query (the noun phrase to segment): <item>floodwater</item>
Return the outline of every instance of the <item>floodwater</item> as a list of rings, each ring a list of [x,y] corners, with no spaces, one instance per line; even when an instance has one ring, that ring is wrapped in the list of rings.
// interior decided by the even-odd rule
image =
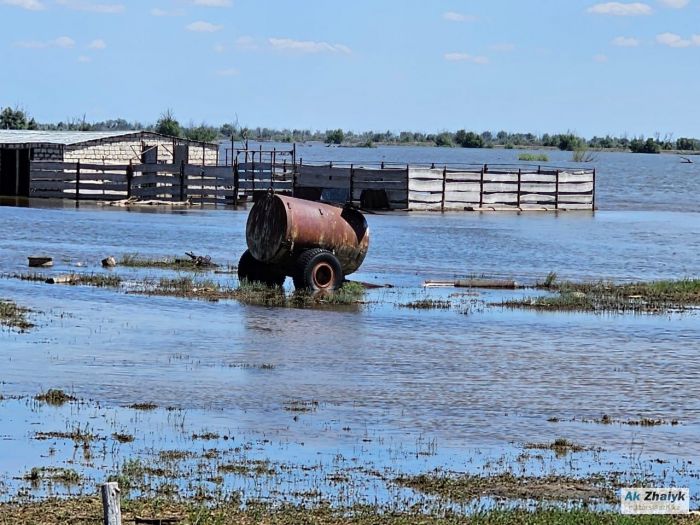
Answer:
[[[694,467],[700,460],[700,363],[700,315],[695,311],[662,315],[561,314],[506,310],[492,304],[527,292],[477,292],[451,310],[416,311],[397,306],[415,299],[447,297],[456,290],[422,289],[423,281],[482,274],[533,283],[551,271],[566,279],[644,280],[700,276],[700,214],[694,201],[700,175],[692,177],[674,156],[600,155],[600,212],[545,214],[368,214],[372,238],[369,256],[355,279],[395,287],[367,292],[368,305],[352,310],[277,309],[243,305],[234,301],[210,302],[127,294],[120,290],[50,285],[0,278],[0,296],[31,308],[35,328],[26,334],[0,329],[0,392],[5,396],[31,396],[50,388],[60,388],[114,410],[110,422],[134,419],[118,407],[149,401],[162,408],[139,421],[143,437],[103,461],[103,472],[110,472],[128,455],[173,446],[172,428],[158,438],[142,429],[169,417],[163,407],[174,407],[186,414],[188,434],[204,429],[271,441],[260,456],[338,468],[337,455],[408,473],[441,467],[481,474],[490,461],[530,443],[549,443],[561,437],[599,452],[530,468],[538,473],[576,464],[580,474],[609,470],[644,472],[699,489]],[[98,263],[105,256],[135,253],[145,257],[184,255],[185,250],[210,255],[217,262],[235,264],[245,248],[245,210],[128,211],[84,206],[80,208],[0,207],[0,275],[26,272],[26,256],[43,253],[53,255],[57,265],[44,273],[105,272]],[[0,482],[22,475],[39,461],[52,465],[63,457],[45,458],[47,446],[28,437],[41,421],[91,421],[90,410],[73,410],[67,415],[19,401],[0,402]],[[371,150],[323,148],[317,154],[332,152],[352,162],[352,155],[424,154],[423,162],[462,150],[376,148]],[[117,268],[113,271],[130,279],[174,274],[167,271]],[[650,427],[623,424],[644,418],[661,419],[666,424]],[[292,402],[308,403],[314,409],[298,414],[288,409]],[[378,493],[374,482],[361,495],[367,502]],[[482,150],[487,155],[511,155],[513,151]],[[615,424],[594,423],[607,414]],[[234,276],[220,275],[215,278],[235,284]]]

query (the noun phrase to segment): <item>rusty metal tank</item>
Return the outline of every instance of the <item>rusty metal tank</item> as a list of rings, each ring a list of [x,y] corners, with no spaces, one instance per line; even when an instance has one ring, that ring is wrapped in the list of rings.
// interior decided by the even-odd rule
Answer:
[[[247,220],[246,237],[248,248],[253,257],[261,262],[286,267],[291,265],[299,253],[312,248],[321,248],[333,252],[341,264],[343,274],[347,275],[356,271],[362,263],[367,253],[369,245],[369,229],[363,214],[348,206],[341,208],[318,202],[304,200],[286,196],[269,193],[253,206]]]

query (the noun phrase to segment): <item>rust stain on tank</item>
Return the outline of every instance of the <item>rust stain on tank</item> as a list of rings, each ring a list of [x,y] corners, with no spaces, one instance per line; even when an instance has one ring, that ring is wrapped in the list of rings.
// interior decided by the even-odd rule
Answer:
[[[355,272],[363,262],[369,248],[369,228],[363,215],[358,211],[349,207],[341,208],[321,203],[272,194],[268,195],[256,203],[249,214],[246,230],[246,238],[249,250],[257,260],[268,263],[288,264],[295,254],[309,248],[323,248],[333,252],[340,262],[345,275]]]

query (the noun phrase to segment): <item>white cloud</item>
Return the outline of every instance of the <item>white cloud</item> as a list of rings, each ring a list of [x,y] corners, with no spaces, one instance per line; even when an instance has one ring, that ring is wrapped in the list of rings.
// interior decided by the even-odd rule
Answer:
[[[515,44],[509,43],[499,43],[491,46],[490,47],[491,50],[499,52],[510,52],[514,51],[516,48]]]
[[[153,8],[150,12],[152,16],[160,17],[177,16],[184,16],[186,12],[182,9],[166,10],[158,8]]]
[[[660,0],[660,1],[664,6],[675,9],[681,9],[685,7],[689,4],[690,0]]]
[[[295,40],[286,38],[271,38],[267,40],[273,48],[279,50],[292,51],[304,53],[318,53],[327,52],[334,53],[351,54],[351,49],[347,46],[340,44],[331,44],[326,42],[306,41]]]
[[[226,69],[222,69],[217,71],[217,75],[219,76],[226,77],[236,76],[239,74],[239,70],[238,70],[234,68],[228,68]]]
[[[78,57],[78,62],[83,63],[88,63],[92,61],[92,58],[88,56],[82,55]]]
[[[602,54],[598,54],[593,57],[593,60],[598,63],[607,63],[609,59],[608,58],[606,55]]]
[[[247,36],[242,36],[237,38],[235,42],[236,48],[242,50],[254,50],[259,48],[254,38]]]
[[[64,35],[53,40],[45,41],[19,41],[14,44],[15,47],[19,47],[33,49],[56,48],[62,48],[67,49],[75,46],[75,41],[71,38]]]
[[[477,20],[477,17],[471,15],[467,15],[456,12],[450,11],[443,14],[443,19],[454,22],[469,22]]]
[[[465,53],[460,53],[455,52],[451,53],[446,53],[443,58],[448,61],[464,62],[468,62],[476,64],[484,65],[489,63],[489,59],[484,56],[473,56],[469,54]]]
[[[223,53],[226,51],[226,47],[224,44],[218,43],[220,44],[215,44],[213,47],[214,51],[218,53]]]
[[[700,35],[693,35],[689,38],[686,39],[679,35],[674,33],[667,32],[657,35],[656,40],[659,44],[674,48],[685,48],[693,46],[700,46]]]
[[[0,3],[13,6],[19,7],[28,10],[37,11],[45,9],[45,5],[39,0],[0,0]]]
[[[96,39],[89,43],[88,48],[90,49],[101,50],[106,48],[107,46],[104,40],[100,39]]]
[[[216,32],[222,29],[224,27],[221,25],[213,24],[208,22],[202,21],[196,21],[186,26],[186,30],[194,32]]]
[[[609,2],[596,4],[588,8],[587,12],[593,14],[620,16],[632,16],[649,15],[653,12],[652,8],[648,4],[636,2],[634,3]]]
[[[637,47],[640,45],[640,41],[637,39],[632,37],[628,37],[618,36],[612,42],[615,46],[622,47]]]
[[[118,14],[125,11],[125,6],[122,4],[103,4],[95,3],[85,0],[56,0],[56,3],[70,9],[74,10],[99,13],[104,14]]]
[[[233,4],[231,0],[192,0],[195,5],[210,7],[229,7]]]

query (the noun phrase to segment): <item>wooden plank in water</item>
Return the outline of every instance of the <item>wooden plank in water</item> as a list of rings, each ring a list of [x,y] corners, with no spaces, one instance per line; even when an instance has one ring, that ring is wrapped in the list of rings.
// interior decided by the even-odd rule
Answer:
[[[592,192],[594,187],[593,182],[589,182],[585,183],[559,183],[559,193],[587,193]]]
[[[556,191],[556,183],[521,183],[521,193],[550,193],[554,194]]]
[[[302,187],[314,187],[326,189],[350,189],[350,177],[344,177],[316,174],[307,174],[309,173],[297,177],[297,186]]]
[[[430,180],[418,179],[409,179],[408,183],[408,187],[409,191],[414,192],[438,192],[442,193],[443,183],[442,177],[441,179]]]
[[[109,164],[87,163],[80,163],[81,170],[114,171],[120,171],[125,172],[129,168],[129,164]]]
[[[480,183],[476,182],[456,182],[447,180],[445,188],[447,192],[480,192]]]
[[[133,171],[136,173],[151,173],[155,172],[176,174],[180,174],[180,165],[174,164],[133,164]]]
[[[504,192],[500,193],[484,194],[483,197],[483,204],[508,204],[517,203],[518,197],[517,193],[507,193]]]
[[[564,195],[559,195],[559,204],[575,203],[586,204],[592,205],[593,199],[592,194],[575,195],[571,194]]]
[[[479,182],[481,179],[481,172],[456,172],[447,170],[447,182]]]
[[[580,183],[593,182],[593,173],[579,173],[571,174],[573,173],[562,172],[559,176],[559,183]]]
[[[552,203],[556,202],[556,195],[545,194],[529,193],[527,194],[522,194],[520,199],[521,204],[528,203]]]
[[[405,182],[399,181],[360,181],[358,182],[354,182],[353,187],[355,189],[374,189],[378,190],[385,189],[405,189]]]
[[[442,203],[442,193],[420,192],[413,191],[409,191],[408,199],[410,203],[416,202],[423,203]]]
[[[480,194],[478,191],[474,192],[458,192],[446,191],[445,196],[445,203],[468,204],[480,203]]]
[[[32,161],[30,165],[30,170],[67,170],[76,171],[77,164],[73,162],[63,162],[41,161]]]
[[[30,181],[39,180],[73,180],[76,178],[76,174],[73,172],[67,172],[55,170],[50,171],[30,171]]]
[[[434,203],[420,202],[410,201],[409,199],[408,205],[408,209],[412,211],[441,211],[441,202]]]
[[[484,192],[495,193],[501,192],[499,193],[517,192],[518,187],[517,183],[484,183],[483,188]]]
[[[541,183],[556,183],[556,175],[540,174],[533,174],[527,173],[529,174],[521,174],[521,182],[526,183],[524,182]]]
[[[355,169],[353,172],[353,182],[356,184],[367,182],[389,182],[400,183],[405,186],[407,182],[406,170],[381,170],[359,169]]]
[[[505,183],[510,182],[517,183],[518,179],[518,175],[517,170],[513,173],[507,172],[486,172],[484,175],[484,182],[501,183]]]
[[[570,203],[559,204],[559,209],[562,210],[592,210],[592,204]]]

